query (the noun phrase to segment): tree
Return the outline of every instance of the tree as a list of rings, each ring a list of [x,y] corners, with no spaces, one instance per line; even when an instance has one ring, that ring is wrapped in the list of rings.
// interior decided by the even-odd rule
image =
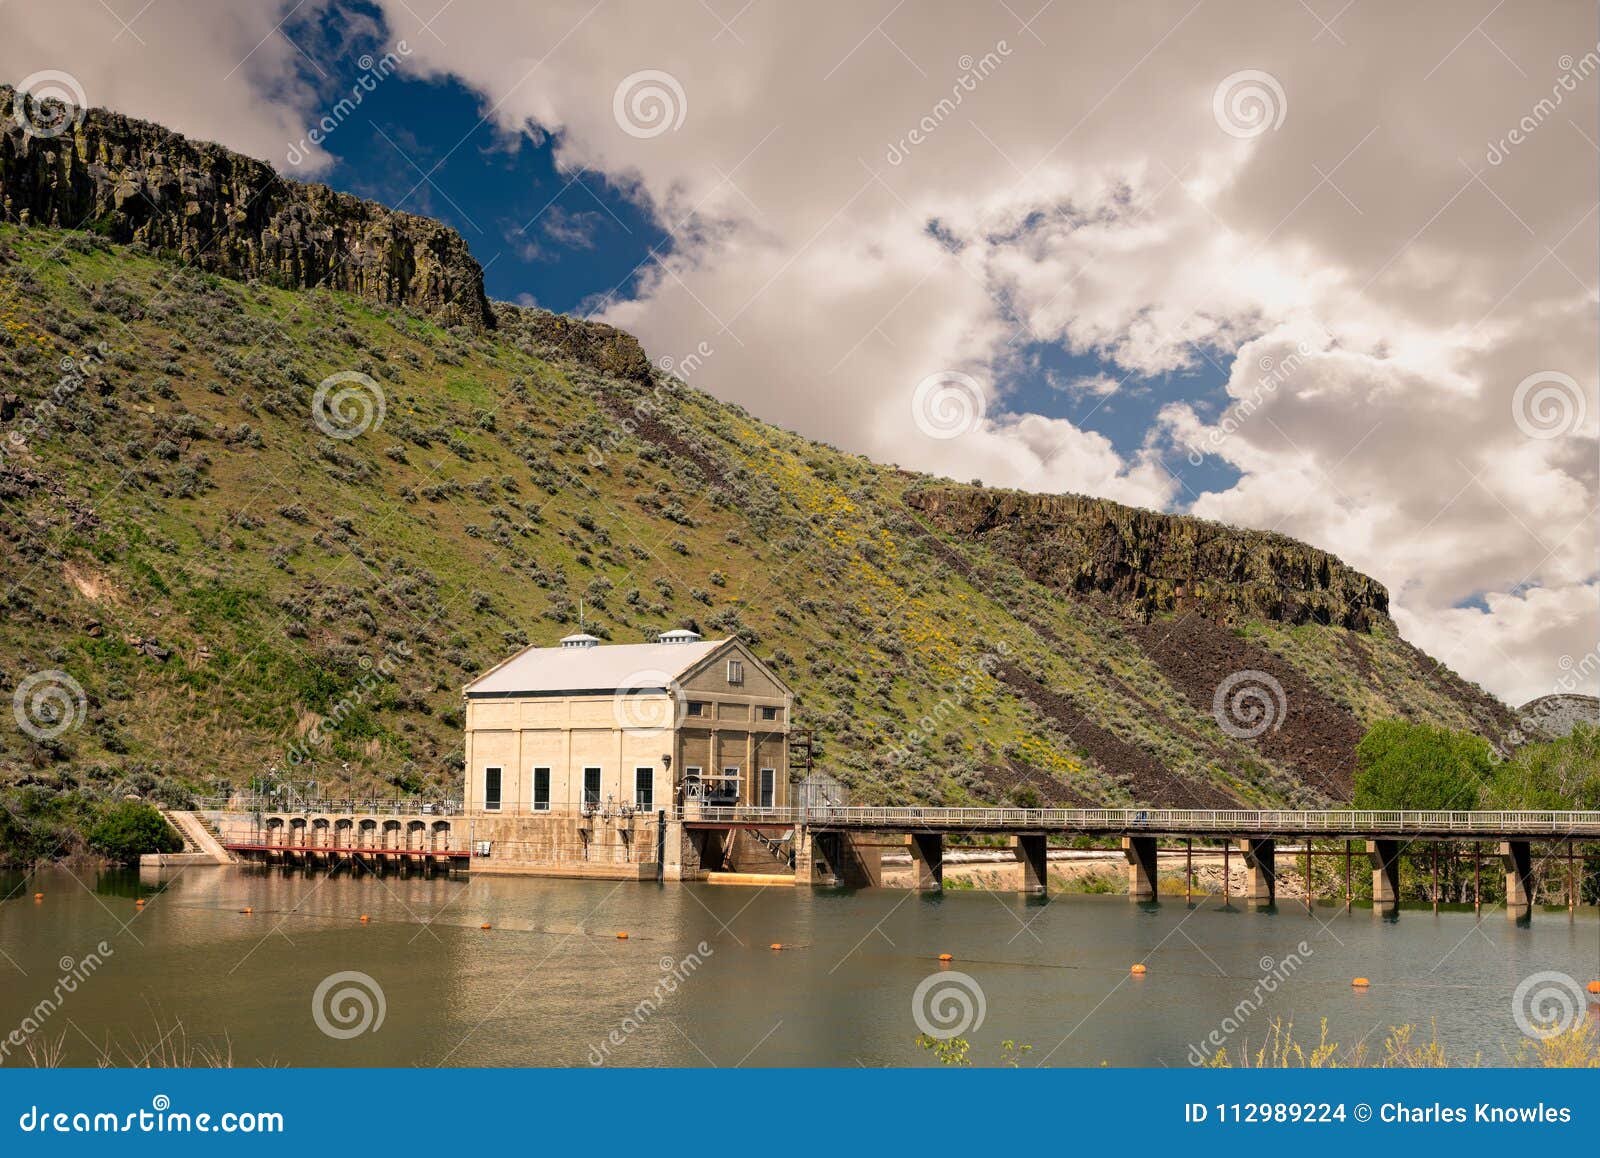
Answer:
[[[1479,736],[1391,719],[1374,725],[1358,744],[1354,799],[1356,808],[1382,810],[1468,810],[1475,809],[1494,767],[1490,745]],[[1436,900],[1466,900],[1469,876],[1447,845],[1441,858],[1439,845],[1421,845],[1409,840],[1404,846],[1402,890],[1415,889]],[[1438,872],[1437,896],[1432,885]]]
[[[119,801],[108,806],[87,832],[89,847],[108,859],[127,864],[137,863],[139,856],[148,853],[169,853],[181,851],[184,843],[157,808],[138,801]]]
[[[1579,723],[1568,736],[1548,742],[1530,743],[1517,750],[1513,757],[1498,767],[1486,797],[1491,806],[1504,809],[1568,809],[1591,810],[1600,809],[1600,726]]]
[[[1476,807],[1482,790],[1494,767],[1489,744],[1476,735],[1389,719],[1373,726],[1357,746],[1354,803],[1360,809],[1470,810]]]

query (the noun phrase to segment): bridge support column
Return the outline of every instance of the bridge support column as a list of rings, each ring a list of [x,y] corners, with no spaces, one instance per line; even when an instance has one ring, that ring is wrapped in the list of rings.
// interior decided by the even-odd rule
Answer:
[[[1365,843],[1372,869],[1372,893],[1374,909],[1392,908],[1398,905],[1400,894],[1400,843],[1395,840],[1370,840]]]
[[[819,878],[819,868],[828,868],[826,859],[820,852],[818,846],[820,835],[813,832],[809,827],[796,825],[794,840],[794,877],[796,885],[814,885],[823,883]]]
[[[1275,864],[1275,839],[1242,839],[1237,842],[1246,866],[1245,895],[1246,900],[1257,903],[1270,904],[1275,901],[1276,875]]]
[[[1047,846],[1045,834],[1018,834],[1012,838],[1013,850],[1021,866],[1021,887],[1024,892],[1042,895],[1048,892]]]
[[[1499,850],[1506,872],[1506,908],[1508,916],[1514,918],[1525,915],[1532,905],[1534,893],[1534,885],[1530,842],[1522,840],[1500,842]]]
[[[943,858],[942,833],[913,833],[910,837],[910,848],[912,864],[912,888],[921,891],[942,891]]]
[[[836,833],[837,843],[833,864],[834,872],[839,884],[853,888],[881,887],[883,882],[882,857],[882,837],[876,833],[846,833]]]
[[[1152,837],[1123,837],[1122,845],[1129,867],[1129,899],[1136,901],[1157,899],[1157,862],[1156,839]]]

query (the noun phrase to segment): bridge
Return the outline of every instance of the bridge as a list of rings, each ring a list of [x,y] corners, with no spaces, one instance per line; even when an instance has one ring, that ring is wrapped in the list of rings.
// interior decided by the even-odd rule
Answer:
[[[466,867],[471,857],[461,820],[442,813],[368,809],[345,812],[311,808],[293,811],[283,810],[262,811],[250,825],[220,828],[216,833],[223,848],[235,858],[249,862],[332,867],[343,863],[370,866],[407,864],[430,870]]]
[[[883,853],[910,854],[913,888],[942,889],[945,841],[952,838],[1005,838],[1028,893],[1048,891],[1048,841],[1079,837],[1119,840],[1128,867],[1129,895],[1139,901],[1158,896],[1158,852],[1178,842],[1184,854],[1186,890],[1193,883],[1193,846],[1221,847],[1225,896],[1230,896],[1232,858],[1237,854],[1246,872],[1242,899],[1267,905],[1277,901],[1280,852],[1302,862],[1300,899],[1311,905],[1312,859],[1343,856],[1345,903],[1352,901],[1356,844],[1371,868],[1373,905],[1383,910],[1399,903],[1401,856],[1412,843],[1427,842],[1437,876],[1439,847],[1458,858],[1470,843],[1475,901],[1481,900],[1481,864],[1486,858],[1504,868],[1508,915],[1531,912],[1539,868],[1565,862],[1568,908],[1577,907],[1585,866],[1600,859],[1600,811],[1299,810],[861,806],[756,807],[707,805],[690,801],[678,809],[620,814],[592,805],[565,806],[521,817],[530,825],[570,827],[582,855],[557,851],[544,860],[500,856],[480,867],[564,875],[596,875],[597,870],[635,879],[697,879],[722,861],[736,837],[764,846],[756,852],[792,864],[794,884],[869,887],[884,883]],[[410,865],[430,870],[465,870],[505,841],[473,840],[473,824],[496,814],[461,815],[453,809],[343,808],[318,805],[260,810],[250,824],[216,832],[222,846],[236,859],[291,865]],[[598,857],[596,834],[619,825],[629,830],[615,864]],[[1317,841],[1343,843],[1343,850],[1315,849]]]
[[[1223,843],[1225,883],[1232,853],[1237,850],[1247,871],[1244,899],[1265,904],[1276,901],[1278,843],[1298,840],[1305,869],[1306,904],[1310,904],[1311,861],[1314,838],[1343,840],[1347,903],[1351,896],[1352,841],[1360,841],[1371,867],[1374,905],[1383,909],[1399,903],[1400,855],[1412,841],[1472,843],[1476,898],[1479,894],[1480,848],[1490,842],[1506,874],[1507,912],[1515,917],[1531,909],[1535,880],[1534,843],[1565,852],[1569,908],[1578,903],[1580,872],[1577,841],[1600,841],[1600,811],[1286,810],[850,807],[816,806],[805,808],[699,807],[682,814],[685,830],[792,827],[795,836],[795,883],[881,884],[883,850],[910,848],[915,888],[942,888],[943,842],[949,836],[1007,836],[1022,871],[1024,890],[1043,894],[1047,888],[1047,844],[1049,837],[1119,837],[1128,864],[1130,897],[1149,901],[1156,898],[1158,841],[1183,840],[1189,870],[1194,839]]]

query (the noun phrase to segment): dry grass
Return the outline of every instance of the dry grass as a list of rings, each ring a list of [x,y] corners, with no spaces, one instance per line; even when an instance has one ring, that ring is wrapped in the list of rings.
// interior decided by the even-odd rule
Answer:
[[[1295,1039],[1293,1022],[1274,1018],[1263,1043],[1252,1052],[1248,1044],[1240,1050],[1236,1064],[1224,1047],[1207,1062],[1207,1068],[1290,1068],[1474,1068],[1485,1064],[1481,1052],[1464,1059],[1451,1059],[1432,1025],[1425,1040],[1414,1025],[1392,1026],[1380,1052],[1371,1050],[1362,1042],[1347,1051],[1328,1039],[1327,1019],[1321,1020],[1317,1044],[1309,1047]],[[1520,1068],[1600,1068],[1600,1029],[1593,1021],[1587,1021],[1543,1039],[1526,1039],[1507,1057],[1505,1064]]]

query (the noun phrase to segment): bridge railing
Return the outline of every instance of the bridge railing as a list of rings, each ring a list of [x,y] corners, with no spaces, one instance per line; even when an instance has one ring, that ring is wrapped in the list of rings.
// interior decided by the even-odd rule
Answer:
[[[1282,810],[1095,809],[820,806],[807,808],[701,807],[683,815],[683,819],[714,823],[808,824],[812,826],[891,829],[930,826],[942,829],[1001,830],[1047,829],[1056,831],[1250,834],[1254,833],[1413,834],[1600,836],[1600,811]]]

